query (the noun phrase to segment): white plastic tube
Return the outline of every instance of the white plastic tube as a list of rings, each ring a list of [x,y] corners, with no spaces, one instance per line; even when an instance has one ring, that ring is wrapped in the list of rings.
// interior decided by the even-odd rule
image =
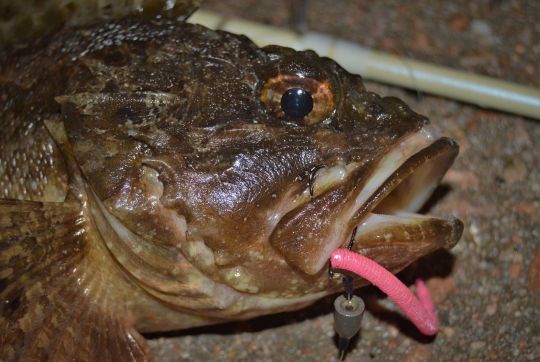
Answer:
[[[540,120],[540,89],[465,72],[410,59],[398,57],[382,52],[370,50],[353,43],[323,34],[311,32],[301,35],[288,30],[235,18],[227,18],[208,11],[199,10],[188,20],[193,23],[198,23],[213,29],[219,29],[248,36],[259,46],[274,44],[290,47],[298,50],[312,49],[322,56],[327,56],[335,60],[350,72],[362,75],[365,79],[369,79],[454,99],[484,107],[521,115]]]

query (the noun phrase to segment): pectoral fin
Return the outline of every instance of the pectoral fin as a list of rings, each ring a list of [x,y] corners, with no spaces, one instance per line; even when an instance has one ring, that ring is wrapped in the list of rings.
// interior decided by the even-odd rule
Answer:
[[[78,202],[62,203],[48,203],[0,200],[0,347],[0,361],[19,361],[42,360],[61,361],[70,360],[99,361],[152,360],[145,341],[130,325],[129,320],[108,296],[108,289],[113,288],[104,276],[109,275],[95,265],[107,266],[100,258],[93,245],[96,241],[84,211]]]

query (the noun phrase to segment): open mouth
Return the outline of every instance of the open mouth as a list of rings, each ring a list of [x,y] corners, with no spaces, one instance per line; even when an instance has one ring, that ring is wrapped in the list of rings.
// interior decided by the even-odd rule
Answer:
[[[442,247],[448,248],[453,246],[461,236],[463,225],[459,220],[438,218],[417,213],[427,201],[454,160],[458,152],[458,145],[449,138],[436,138],[430,129],[425,128],[402,140],[372,166],[355,169],[354,165],[334,167],[320,171],[314,185],[315,197],[308,205],[293,213],[283,220],[272,236],[271,242],[284,256],[288,262],[308,274],[316,274],[323,268],[332,252],[339,247],[347,247],[354,229],[353,249],[375,260],[391,271],[396,272],[420,257]]]

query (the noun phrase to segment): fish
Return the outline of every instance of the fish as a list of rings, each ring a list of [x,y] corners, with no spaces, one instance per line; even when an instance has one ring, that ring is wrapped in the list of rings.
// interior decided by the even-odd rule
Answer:
[[[454,140],[440,135],[428,120],[396,97],[383,97],[367,90],[360,75],[350,74],[334,61],[314,53],[276,46],[258,47],[246,37],[164,17],[148,19],[130,17],[65,29],[0,54],[0,359],[8,361],[37,360],[153,360],[142,333],[168,331],[253,318],[257,316],[299,309],[342,289],[341,280],[327,277],[328,258],[335,249],[348,246],[396,273],[419,258],[441,248],[451,248],[459,241],[464,227],[460,220],[419,214],[460,150]],[[356,279],[357,288],[368,282]]]

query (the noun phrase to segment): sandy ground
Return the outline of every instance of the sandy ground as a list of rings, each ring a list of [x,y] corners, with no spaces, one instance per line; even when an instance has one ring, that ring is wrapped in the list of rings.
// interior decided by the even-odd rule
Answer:
[[[517,361],[540,360],[540,167],[540,125],[537,121],[478,108],[449,100],[368,82],[367,87],[383,95],[397,95],[418,112],[427,115],[441,132],[457,140],[461,147],[460,156],[440,187],[430,212],[441,215],[454,214],[466,223],[462,241],[450,252],[438,252],[419,261],[399,275],[410,284],[417,277],[425,278],[435,298],[442,328],[436,338],[424,338],[402,317],[382,294],[370,287],[359,290],[367,305],[361,336],[353,341],[347,361],[477,361],[490,360]],[[310,27],[377,49],[533,86],[540,87],[540,6],[539,2],[486,0],[476,1],[317,1],[311,0],[309,10]],[[267,317],[245,322],[185,331],[152,337],[150,344],[157,361],[333,361],[338,356],[331,312],[333,298],[328,298],[303,311]],[[288,26],[288,1],[235,1],[213,0],[206,2],[205,8],[266,23]]]

